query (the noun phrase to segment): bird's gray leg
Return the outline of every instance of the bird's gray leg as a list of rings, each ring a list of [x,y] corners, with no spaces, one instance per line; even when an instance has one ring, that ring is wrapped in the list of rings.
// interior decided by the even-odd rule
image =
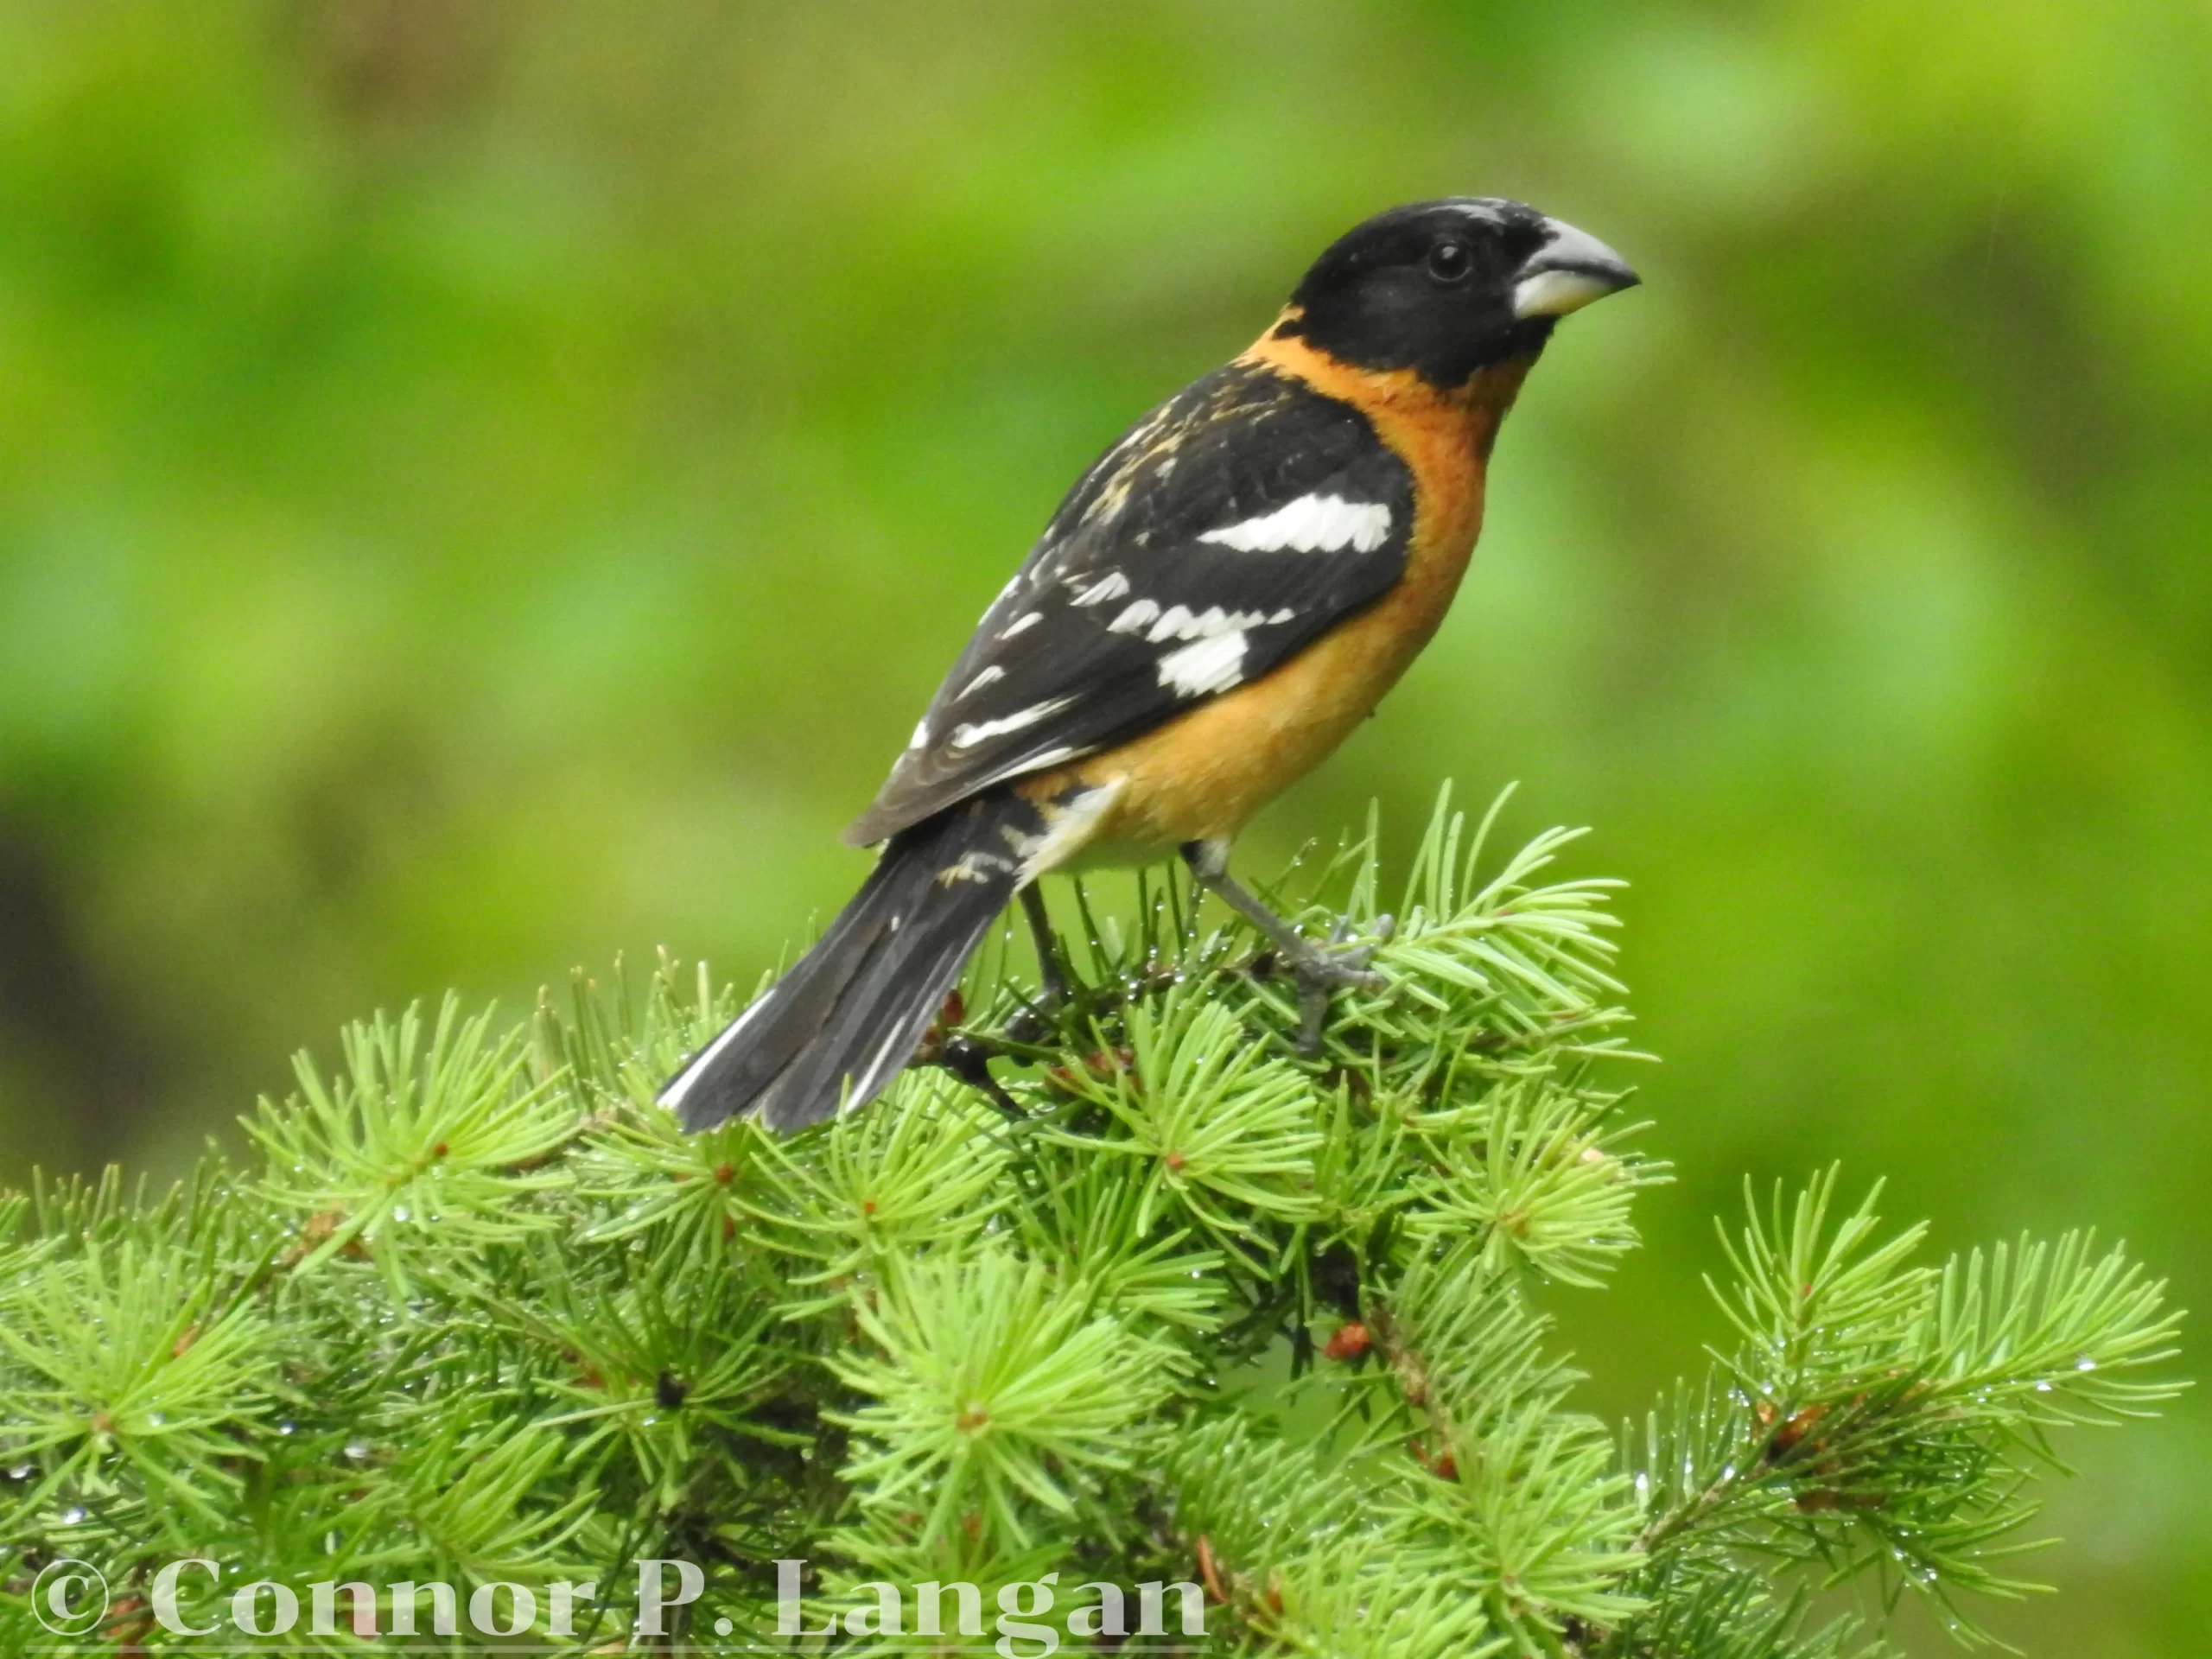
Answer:
[[[1388,982],[1369,967],[1376,946],[1372,944],[1338,948],[1350,924],[1340,921],[1326,947],[1312,943],[1227,873],[1227,842],[1192,842],[1179,849],[1198,881],[1265,934],[1285,957],[1298,983],[1301,1017],[1299,1051],[1310,1057],[1320,1052],[1322,1026],[1332,995],[1339,988],[1380,991]],[[1387,938],[1392,930],[1391,918],[1377,918],[1377,938]]]
[[[1020,889],[1020,899],[1033,936],[1039,963],[1042,1006],[1047,1012],[1057,1012],[1065,1001],[1068,994],[1067,980],[1061,963],[1058,943],[1052,932],[1041,893],[1033,880]]]

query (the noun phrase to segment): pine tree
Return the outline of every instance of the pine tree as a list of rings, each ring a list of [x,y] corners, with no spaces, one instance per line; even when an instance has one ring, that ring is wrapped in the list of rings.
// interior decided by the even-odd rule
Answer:
[[[2086,1236],[2018,1242],[1934,1264],[1825,1173],[1796,1193],[1757,1194],[1723,1232],[1713,1367],[1617,1437],[1579,1409],[1546,1307],[1595,1288],[1636,1243],[1634,1199],[1666,1174],[1624,1110],[1630,1065],[1605,881],[1551,877],[1571,833],[1550,831],[1488,870],[1489,818],[1473,830],[1440,801],[1387,930],[1374,826],[1313,882],[1304,924],[1375,938],[1388,990],[1339,997],[1318,1060],[1296,1053],[1297,997],[1261,940],[1202,917],[1180,882],[1142,881],[1133,916],[1080,909],[1077,990],[1047,1010],[996,942],[887,1099],[785,1141],[741,1122],[688,1139],[651,1100],[655,1085],[738,1007],[701,969],[575,991],[516,1027],[445,1004],[354,1027],[334,1077],[302,1058],[296,1095],[247,1119],[250,1148],[162,1194],[108,1176],[0,1198],[0,1649],[50,1646],[44,1587],[62,1557],[96,1566],[114,1598],[86,1643],[149,1653],[248,1641],[294,1604],[293,1649],[525,1641],[576,1649],[1122,1649],[1103,1584],[1124,1587],[1128,1643],[1255,1654],[1802,1659],[1881,1651],[1878,1630],[1815,1618],[1813,1590],[1845,1577],[1933,1600],[1971,1643],[1969,1592],[2006,1595],[2052,1428],[2139,1416],[2168,1395],[2176,1319],[2140,1268]],[[982,1635],[917,1636],[920,1586],[935,1584],[951,1630],[972,1584]],[[639,1560],[658,1566],[671,1604],[657,1620],[635,1599]],[[354,1633],[353,1581],[370,1586],[375,1640]],[[453,1635],[438,1629],[430,1583],[456,1586]],[[417,1636],[391,1637],[397,1601],[421,1601]]]

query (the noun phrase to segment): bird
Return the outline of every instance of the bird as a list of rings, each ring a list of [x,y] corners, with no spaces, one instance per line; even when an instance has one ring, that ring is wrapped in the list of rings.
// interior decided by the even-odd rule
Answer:
[[[1255,811],[1331,753],[1376,706],[1438,629],[1467,568],[1482,519],[1486,471],[1500,425],[1560,317],[1640,281],[1621,256],[1596,238],[1514,200],[1459,196],[1402,205],[1366,219],[1324,250],[1252,346],[1145,414],[1080,476],[950,668],[873,802],[845,833],[849,844],[882,847],[870,875],[808,952],[686,1062],[658,1094],[688,1131],[744,1116],[785,1133],[866,1105],[913,1058],[972,951],[1017,897],[1037,935],[1048,999],[1061,990],[1038,881],[1046,874],[1181,857],[1195,879],[1269,938],[1298,982],[1309,1050],[1336,989],[1376,985],[1370,947],[1309,940],[1229,874],[1230,843]]]

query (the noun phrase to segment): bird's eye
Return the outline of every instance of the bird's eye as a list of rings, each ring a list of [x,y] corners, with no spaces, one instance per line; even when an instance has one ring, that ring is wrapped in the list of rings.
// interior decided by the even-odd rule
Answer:
[[[1472,257],[1466,245],[1455,241],[1445,241],[1438,244],[1430,252],[1427,263],[1430,274],[1440,282],[1453,283],[1464,279],[1472,269]]]

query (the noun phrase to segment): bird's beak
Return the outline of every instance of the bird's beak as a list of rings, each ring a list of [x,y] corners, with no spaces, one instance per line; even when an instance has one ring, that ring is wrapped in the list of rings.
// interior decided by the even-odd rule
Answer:
[[[1513,308],[1516,319],[1562,316],[1605,296],[1639,283],[1639,276],[1613,250],[1590,235],[1560,221],[1546,219],[1548,237],[1544,245],[1522,265],[1514,278]]]

